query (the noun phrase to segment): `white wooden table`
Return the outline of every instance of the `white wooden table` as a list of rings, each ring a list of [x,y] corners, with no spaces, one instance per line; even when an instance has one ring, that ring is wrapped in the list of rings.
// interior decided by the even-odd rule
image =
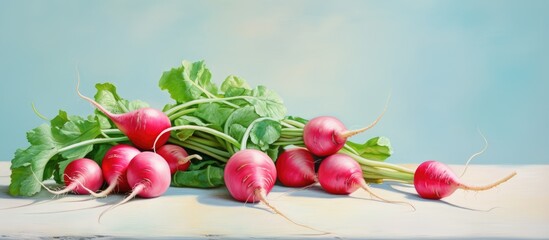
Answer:
[[[324,193],[318,186],[298,191],[276,185],[268,197],[271,203],[295,221],[333,234],[320,235],[316,232],[290,223],[261,204],[244,204],[232,200],[225,188],[209,189],[171,188],[163,196],[153,199],[135,199],[105,214],[98,224],[98,215],[109,206],[121,200],[122,195],[113,195],[106,198],[89,200],[86,196],[67,195],[57,198],[44,191],[32,198],[14,198],[7,194],[9,182],[9,162],[0,162],[0,238],[31,238],[53,237],[70,238],[93,237],[120,238],[209,238],[284,238],[343,238],[347,239],[360,238],[415,238],[488,238],[492,239],[539,238],[549,238],[549,165],[531,165],[495,166],[471,165],[463,178],[465,182],[483,184],[507,175],[514,170],[519,174],[497,188],[483,192],[470,192],[459,190],[453,195],[441,201],[422,200],[415,195],[413,187],[394,183],[371,185],[375,192],[388,199],[406,201],[414,205],[417,209],[413,212],[409,206],[385,203],[372,199],[367,192],[358,191],[348,196],[335,196]],[[457,173],[463,166],[451,166]]]

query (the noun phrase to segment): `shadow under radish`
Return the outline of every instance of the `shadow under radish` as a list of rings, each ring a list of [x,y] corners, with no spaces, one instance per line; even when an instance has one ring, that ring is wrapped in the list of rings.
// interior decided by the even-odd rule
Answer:
[[[439,199],[440,200],[432,199],[426,199],[421,197],[415,193],[413,192],[414,187],[412,186],[399,183],[400,184],[388,185],[387,186],[387,190],[396,191],[405,194],[405,197],[410,200],[422,202],[427,202],[435,204],[441,204],[455,208],[469,211],[484,212],[489,212],[499,207],[494,207],[487,209],[479,209],[460,205],[452,203],[448,201]],[[395,188],[395,186],[403,186],[411,189],[410,191],[406,191],[398,188]]]

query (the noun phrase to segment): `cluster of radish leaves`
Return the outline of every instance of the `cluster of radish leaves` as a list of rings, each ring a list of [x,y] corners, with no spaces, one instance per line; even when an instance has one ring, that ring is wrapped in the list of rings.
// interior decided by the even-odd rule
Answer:
[[[172,186],[186,186],[206,188],[223,185],[223,169],[228,159],[241,148],[241,142],[247,129],[251,123],[260,118],[268,118],[270,121],[259,121],[254,124],[249,132],[246,148],[259,149],[275,161],[283,149],[289,146],[303,146],[303,128],[308,120],[302,118],[286,116],[286,108],[281,98],[274,92],[263,86],[251,88],[244,79],[231,75],[225,79],[219,87],[211,81],[211,74],[203,61],[195,62],[184,61],[181,66],[174,68],[163,73],[159,82],[159,88],[167,91],[175,102],[165,105],[163,111],[170,118],[173,128],[169,141],[201,155],[206,159],[201,162],[194,161],[186,172],[176,172],[172,179]],[[31,146],[16,151],[11,167],[12,171],[9,192],[13,195],[31,196],[40,191],[41,187],[32,174],[33,171],[41,181],[53,178],[61,184],[64,169],[72,160],[85,157],[99,161],[110,147],[118,143],[130,142],[102,112],[96,110],[88,117],[70,116],[63,111],[49,121],[28,132],[26,136]],[[341,151],[347,154],[360,163],[366,180],[374,182],[391,179],[412,183],[414,171],[382,161],[391,155],[392,150],[388,138],[376,137],[362,144],[354,143],[349,141]],[[119,96],[114,85],[109,83],[95,84],[97,92],[94,96],[95,101],[113,113],[124,113],[148,106],[144,101],[129,101]]]

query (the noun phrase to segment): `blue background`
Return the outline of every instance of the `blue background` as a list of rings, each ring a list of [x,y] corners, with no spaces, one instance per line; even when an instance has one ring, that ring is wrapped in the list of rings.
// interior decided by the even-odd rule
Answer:
[[[94,84],[98,82],[111,82],[116,85],[121,96],[128,99],[142,99],[158,109],[170,101],[168,94],[158,89],[157,82],[162,72],[178,65],[181,60],[205,60],[213,75],[213,81],[219,84],[229,73],[241,76],[252,85],[265,85],[281,95],[291,114],[309,118],[320,115],[338,116],[349,128],[357,128],[371,123],[382,110],[388,95],[392,95],[387,114],[375,128],[352,139],[360,142],[378,134],[390,137],[395,154],[388,160],[399,163],[417,163],[430,159],[451,163],[464,163],[470,155],[482,148],[484,143],[477,130],[477,126],[489,140],[488,150],[473,162],[480,164],[520,164],[549,163],[546,150],[549,143],[549,49],[549,1],[252,1],[0,1],[0,101],[2,113],[0,131],[2,135],[1,160],[11,160],[16,149],[27,147],[25,133],[43,122],[31,109],[32,102],[44,116],[53,117],[60,108],[76,115],[89,115],[92,111],[91,105],[78,98],[75,91],[77,66],[82,78],[81,91],[90,96],[95,93]]]

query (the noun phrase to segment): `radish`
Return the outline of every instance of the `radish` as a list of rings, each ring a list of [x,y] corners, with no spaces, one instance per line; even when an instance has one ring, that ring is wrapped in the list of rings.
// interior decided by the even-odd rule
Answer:
[[[139,196],[143,198],[152,198],[157,197],[166,192],[170,185],[171,181],[170,168],[166,160],[156,153],[150,152],[141,152],[134,157],[130,162],[128,166],[126,175],[127,177],[128,184],[133,187],[132,192],[130,195],[115,205],[107,209],[101,213],[98,220],[108,211],[127,202],[136,196]]]
[[[201,160],[201,156],[197,154],[189,155],[183,147],[177,145],[171,144],[165,144],[156,150],[156,153],[163,157],[167,162],[170,168],[170,171],[172,175],[177,171],[183,171],[187,170],[191,163],[190,160],[194,158]]]
[[[109,111],[92,99],[79,92],[79,84],[80,80],[78,80],[77,88],[77,92],[80,97],[89,102],[106,115],[129,139],[137,147],[144,150],[149,150],[153,149],[153,145],[157,137],[163,130],[171,127],[171,123],[169,118],[163,112],[153,108],[143,108],[129,112],[120,114],[114,114]],[[166,143],[169,138],[169,134],[165,134],[161,135],[155,145],[158,147]]]
[[[481,191],[490,189],[510,179],[516,175],[516,171],[500,180],[491,184],[483,186],[471,186],[461,183],[458,177],[451,171],[447,165],[437,161],[430,160],[420,164],[416,170],[414,176],[414,186],[420,197],[428,199],[440,199],[449,196],[458,189]]]
[[[304,187],[312,184],[318,182],[318,179],[315,172],[315,161],[313,156],[307,149],[303,148],[293,148],[284,151],[278,158],[276,162],[276,167],[278,179],[283,185],[290,187]]]
[[[241,202],[262,202],[273,211],[292,223],[315,231],[320,231],[318,230],[302,224],[297,223],[289,218],[269,203],[266,198],[268,193],[272,190],[276,180],[277,172],[275,165],[268,155],[258,150],[252,149],[245,149],[239,151],[230,157],[225,167],[224,174],[224,180],[229,192],[234,199]],[[328,232],[321,231],[324,233]]]
[[[326,192],[333,194],[346,195],[355,192],[358,188],[362,188],[373,196],[385,202],[394,203],[402,203],[410,205],[415,210],[414,206],[406,202],[390,201],[383,198],[373,193],[364,179],[362,170],[358,162],[346,154],[336,153],[322,160],[318,172],[318,179],[321,186]]]
[[[352,130],[347,130],[343,123],[334,117],[328,116],[322,116],[314,118],[305,124],[303,131],[303,140],[307,149],[317,156],[322,157],[328,156],[336,153],[343,148],[348,138],[365,131],[376,125],[385,113],[387,107],[387,103],[385,108],[381,114],[370,125],[360,129]]]
[[[109,185],[105,190],[98,194],[92,194],[93,196],[98,197],[102,197],[106,196],[112,192],[116,189],[116,192],[127,192],[131,190],[131,188],[126,179],[126,171],[130,162],[134,157],[140,153],[140,150],[132,146],[125,144],[117,144],[109,149],[105,154],[102,160],[102,166],[101,166],[104,178]]]
[[[99,165],[94,161],[90,159],[86,158],[81,158],[71,161],[66,167],[64,171],[64,176],[65,188],[58,191],[54,191],[45,186],[41,181],[38,181],[46,190],[53,194],[59,195],[73,191],[72,192],[76,194],[88,194],[93,193],[99,190],[103,183],[103,177]],[[33,171],[34,177],[38,180],[36,176]]]

